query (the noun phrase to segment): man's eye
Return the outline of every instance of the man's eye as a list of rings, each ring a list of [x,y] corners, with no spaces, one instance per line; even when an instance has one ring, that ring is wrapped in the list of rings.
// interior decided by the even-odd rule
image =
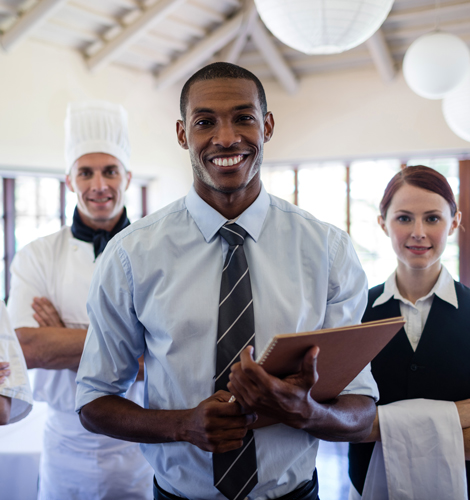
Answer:
[[[206,126],[211,124],[212,122],[208,121],[210,120],[199,120],[194,124],[197,126]]]
[[[244,115],[239,118],[239,119],[243,121],[255,120],[254,119],[252,116],[248,115]]]

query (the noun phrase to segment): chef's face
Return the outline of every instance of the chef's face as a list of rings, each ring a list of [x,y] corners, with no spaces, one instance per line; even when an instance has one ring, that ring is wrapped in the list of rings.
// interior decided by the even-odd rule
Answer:
[[[121,162],[113,156],[103,153],[90,153],[77,159],[66,178],[66,183],[69,189],[77,194],[77,205],[82,221],[91,228],[109,230],[113,229],[120,217],[124,206],[124,193],[128,187],[132,176],[130,172],[127,172]]]

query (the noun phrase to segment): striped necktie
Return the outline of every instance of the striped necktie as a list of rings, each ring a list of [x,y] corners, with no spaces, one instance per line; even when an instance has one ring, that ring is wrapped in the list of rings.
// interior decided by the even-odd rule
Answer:
[[[235,223],[228,222],[219,230],[219,234],[228,242],[229,248],[222,274],[219,310],[215,390],[226,390],[229,379],[230,367],[239,360],[240,352],[249,345],[254,345],[255,332],[254,321],[253,303],[248,265],[243,248],[246,235],[246,231]],[[245,436],[242,448],[221,454],[213,454],[214,484],[219,491],[230,500],[243,500],[258,482],[255,441],[253,433],[250,429]]]

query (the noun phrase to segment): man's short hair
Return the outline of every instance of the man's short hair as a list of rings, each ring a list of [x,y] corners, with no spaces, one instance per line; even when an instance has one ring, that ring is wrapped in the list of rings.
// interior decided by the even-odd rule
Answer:
[[[253,81],[257,87],[259,103],[264,117],[267,112],[267,104],[265,92],[263,86],[258,78],[252,73],[246,69],[230,63],[224,62],[217,62],[204,67],[192,75],[185,84],[181,92],[180,103],[180,111],[183,122],[185,122],[190,88],[195,83],[201,81],[217,79],[243,79]]]

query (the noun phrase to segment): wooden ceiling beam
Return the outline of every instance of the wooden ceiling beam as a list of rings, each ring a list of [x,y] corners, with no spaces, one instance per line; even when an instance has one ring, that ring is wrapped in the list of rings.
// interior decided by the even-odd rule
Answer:
[[[271,36],[259,18],[255,20],[251,34],[251,38],[258,49],[262,54],[267,64],[279,82],[289,94],[294,94],[298,91],[299,83],[297,78],[277,47]]]
[[[170,86],[194,71],[237,36],[243,21],[243,13],[239,13],[214,31],[205,38],[199,42],[191,49],[180,57],[172,64],[161,71],[157,77],[157,87],[163,89]]]
[[[435,23],[437,13],[437,19],[442,20],[446,18],[453,18],[457,19],[461,17],[470,15],[470,3],[467,1],[454,5],[440,6],[437,12],[433,4],[431,7],[400,11],[396,12],[393,11],[389,14],[384,23],[384,27],[387,27],[392,24],[412,23],[417,24]]]
[[[143,11],[143,14],[135,21],[131,24],[123,28],[120,33],[97,52],[88,58],[87,64],[90,70],[97,70],[115,59],[130,45],[138,39],[144,36],[145,32],[158,22],[164,19],[184,4],[186,0],[162,0]]]
[[[64,4],[66,0],[41,0],[32,8],[23,14],[21,14],[16,23],[0,37],[0,45],[7,51],[11,50],[23,40],[28,37],[30,33],[54,14]]]
[[[373,61],[383,81],[388,83],[395,77],[396,73],[395,64],[391,53],[381,29],[378,29],[365,43],[369,51]]]
[[[244,6],[244,17],[240,31],[236,38],[222,49],[215,60],[228,62],[234,64],[237,62],[244,48],[252,30],[255,22],[258,17],[257,10],[252,0],[251,0]]]

